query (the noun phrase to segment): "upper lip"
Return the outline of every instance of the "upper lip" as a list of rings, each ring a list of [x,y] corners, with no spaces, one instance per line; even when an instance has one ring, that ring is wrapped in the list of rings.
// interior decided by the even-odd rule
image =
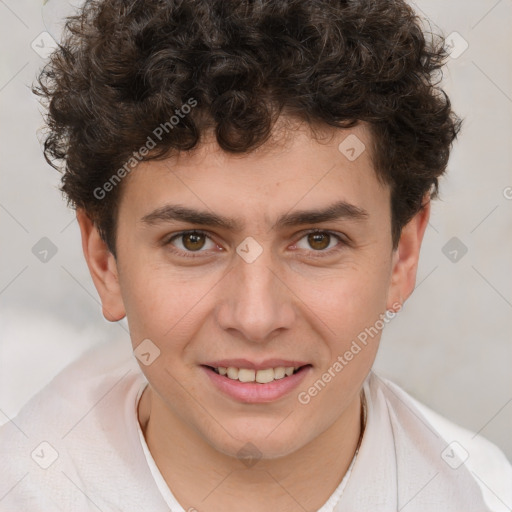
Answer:
[[[214,368],[223,367],[227,368],[230,367],[259,370],[280,367],[299,367],[311,364],[303,361],[279,359],[269,359],[259,362],[252,362],[246,359],[225,359],[207,362],[202,365],[209,366]]]

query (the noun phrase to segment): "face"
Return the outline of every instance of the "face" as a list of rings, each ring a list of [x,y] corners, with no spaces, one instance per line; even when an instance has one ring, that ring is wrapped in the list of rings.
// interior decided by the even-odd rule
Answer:
[[[152,363],[140,365],[151,386],[153,414],[162,421],[178,423],[224,454],[234,455],[249,441],[269,458],[293,453],[343,420],[355,400],[376,356],[385,310],[395,308],[412,290],[419,246],[425,222],[413,221],[403,240],[402,252],[391,249],[390,190],[376,178],[368,148],[352,162],[337,148],[348,135],[355,135],[370,149],[370,134],[362,124],[352,129],[332,131],[327,139],[317,141],[306,128],[300,126],[279,141],[244,156],[225,154],[211,141],[196,151],[163,161],[142,163],[125,181],[118,214],[117,261],[110,255],[100,277],[91,269],[108,318],[115,321],[126,313],[134,350],[145,340]],[[372,336],[361,335],[373,326]],[[287,377],[286,368],[293,368],[295,372]],[[89,267],[95,255],[88,254]]]

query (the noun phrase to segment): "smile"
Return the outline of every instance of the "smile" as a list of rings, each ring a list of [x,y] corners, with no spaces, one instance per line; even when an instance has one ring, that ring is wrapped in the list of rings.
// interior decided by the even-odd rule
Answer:
[[[266,403],[275,401],[289,394],[296,389],[313,368],[311,364],[299,366],[278,366],[259,369],[229,366],[218,366],[200,365],[203,370],[216,390],[238,402],[249,403]]]
[[[270,368],[257,370],[245,368],[227,367],[223,367],[211,368],[217,373],[230,379],[242,382],[256,382],[262,384],[264,384],[290,376],[300,369],[300,367],[288,367],[280,366],[275,368]]]

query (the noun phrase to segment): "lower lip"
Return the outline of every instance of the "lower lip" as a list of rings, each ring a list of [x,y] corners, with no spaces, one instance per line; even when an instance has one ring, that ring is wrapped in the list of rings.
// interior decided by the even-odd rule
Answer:
[[[285,396],[298,386],[309,372],[312,367],[308,365],[301,368],[295,373],[290,376],[264,384],[253,382],[245,383],[223,376],[204,366],[201,367],[206,373],[218,390],[235,399],[235,400],[247,403],[263,403],[275,401]]]

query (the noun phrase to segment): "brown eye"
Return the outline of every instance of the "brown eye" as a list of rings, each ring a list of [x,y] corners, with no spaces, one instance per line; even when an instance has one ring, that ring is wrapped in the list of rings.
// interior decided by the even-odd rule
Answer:
[[[167,243],[175,247],[184,253],[199,252],[205,252],[206,250],[215,248],[215,244],[206,233],[198,231],[189,231],[180,233],[172,237]]]
[[[183,245],[186,249],[192,251],[196,251],[200,249],[205,245],[206,239],[205,235],[198,233],[193,232],[182,235]]]
[[[345,244],[342,237],[328,231],[315,230],[305,234],[302,238],[295,243],[295,248],[303,250],[312,253],[326,254],[331,254],[340,249],[342,249]]]
[[[315,250],[324,250],[330,245],[331,235],[324,233],[311,233],[307,235],[309,246]]]

